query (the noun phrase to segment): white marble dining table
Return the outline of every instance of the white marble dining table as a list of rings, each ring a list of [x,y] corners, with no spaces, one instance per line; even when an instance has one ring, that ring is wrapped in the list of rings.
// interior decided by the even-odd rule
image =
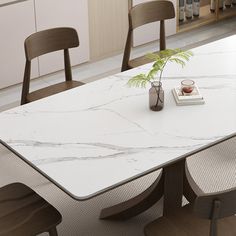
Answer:
[[[235,133],[236,127],[236,34],[229,37],[192,49],[194,55],[184,68],[174,64],[169,63],[165,69],[162,82],[165,95],[164,109],[158,112],[150,111],[148,104],[148,89],[127,87],[127,82],[131,77],[140,73],[146,73],[151,67],[151,63],[122,73],[116,74],[94,82],[0,113],[0,139],[3,144],[25,161],[72,197],[78,200],[86,200],[111,189],[168,165],[188,156],[192,153]],[[170,90],[179,85],[182,79],[194,79],[205,101],[205,105],[177,106]]]

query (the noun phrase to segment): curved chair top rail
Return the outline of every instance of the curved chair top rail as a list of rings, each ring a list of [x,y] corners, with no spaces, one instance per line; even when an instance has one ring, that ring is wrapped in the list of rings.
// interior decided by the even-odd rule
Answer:
[[[37,32],[29,36],[25,41],[25,49],[26,59],[29,61],[41,55],[60,50],[63,50],[71,48],[78,47],[79,45],[79,38],[76,30],[72,28],[69,28],[66,27],[62,28],[54,28]]]
[[[144,3],[139,4],[130,9],[129,15],[130,23],[131,28],[134,29],[142,25],[158,21],[174,18],[175,16],[175,11],[173,3],[169,1],[161,0],[159,1],[152,1]]]

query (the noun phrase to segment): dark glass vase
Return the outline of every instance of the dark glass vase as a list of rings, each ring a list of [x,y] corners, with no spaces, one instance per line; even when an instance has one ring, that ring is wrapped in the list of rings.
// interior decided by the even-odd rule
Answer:
[[[151,110],[155,111],[159,111],[163,109],[164,105],[164,92],[162,88],[162,83],[160,82],[154,82],[153,81],[152,86],[149,91],[149,106]]]

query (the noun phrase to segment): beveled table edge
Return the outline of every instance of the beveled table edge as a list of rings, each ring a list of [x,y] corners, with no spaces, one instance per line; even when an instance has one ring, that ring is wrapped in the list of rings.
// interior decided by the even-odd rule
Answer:
[[[129,178],[123,181],[121,181],[111,186],[98,191],[94,193],[83,197],[79,197],[74,195],[53,179],[42,171],[37,167],[29,161],[27,160],[20,154],[11,147],[5,142],[0,139],[0,143],[4,146],[10,151],[17,156],[26,163],[51,182],[56,185],[56,186],[75,200],[80,201],[85,201],[96,197],[110,191],[128,183],[158,170],[176,163],[191,156],[221,143],[231,139],[232,138],[236,137],[236,132],[233,133],[215,141],[205,145],[193,151],[187,153],[178,157],[173,160],[169,161],[166,163],[150,169],[142,173]]]

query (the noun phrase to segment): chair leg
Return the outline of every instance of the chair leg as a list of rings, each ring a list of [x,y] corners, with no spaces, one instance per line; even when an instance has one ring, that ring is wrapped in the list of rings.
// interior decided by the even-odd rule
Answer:
[[[54,228],[50,229],[49,232],[49,236],[58,236],[57,230],[55,226]]]

